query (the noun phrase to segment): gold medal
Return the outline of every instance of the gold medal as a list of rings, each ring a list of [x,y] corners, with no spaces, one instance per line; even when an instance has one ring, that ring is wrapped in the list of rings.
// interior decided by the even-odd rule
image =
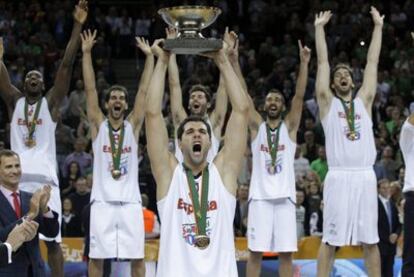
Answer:
[[[196,235],[195,238],[195,246],[201,250],[202,250],[208,247],[210,243],[210,238],[208,236],[204,235]]]
[[[112,170],[111,171],[112,177],[116,180],[118,180],[121,176],[121,171],[119,170],[114,169]]]
[[[269,165],[267,168],[268,172],[270,175],[274,175],[276,172],[276,164],[275,166]]]
[[[36,146],[36,141],[32,138],[27,138],[25,142],[25,145],[29,148],[34,148],[32,147]]]
[[[347,138],[352,141],[355,141],[357,138],[358,137],[356,132],[354,131],[352,131],[347,134]]]

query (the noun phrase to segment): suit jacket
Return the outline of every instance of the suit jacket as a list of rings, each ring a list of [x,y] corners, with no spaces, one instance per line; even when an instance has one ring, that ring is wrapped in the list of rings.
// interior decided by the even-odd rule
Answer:
[[[381,200],[378,197],[378,231],[380,240],[378,244],[381,255],[395,255],[396,251],[396,244],[390,244],[389,237],[391,233],[395,233],[400,235],[402,228],[401,224],[398,217],[398,211],[395,204],[390,200],[391,206],[391,211],[392,225],[390,229],[390,227],[385,208]],[[391,228],[391,232],[390,231]]]
[[[8,250],[6,245],[2,243],[0,243],[0,267],[2,267],[8,264]]]
[[[33,240],[24,243],[17,251],[13,253],[12,259],[12,263],[0,268],[0,276],[27,276],[30,269],[33,277],[38,277],[45,276],[44,265],[43,260],[41,259],[38,234]],[[13,208],[2,193],[0,191],[0,241],[6,241],[8,235],[17,223],[21,223],[22,219],[18,219]],[[57,214],[53,212],[55,218],[46,218],[42,216],[38,216],[35,220],[39,223],[39,227],[38,232],[40,232],[46,236],[53,237],[57,235],[59,230],[59,224],[57,218]],[[22,214],[23,215],[27,214],[29,210],[30,201],[32,194],[20,190],[20,199]]]

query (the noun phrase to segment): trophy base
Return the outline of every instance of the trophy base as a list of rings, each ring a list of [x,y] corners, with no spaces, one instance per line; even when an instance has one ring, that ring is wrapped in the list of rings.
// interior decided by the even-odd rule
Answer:
[[[205,52],[216,51],[222,48],[223,42],[221,39],[216,39],[194,38],[179,38],[175,39],[165,39],[163,48],[173,53],[178,54],[194,55]]]

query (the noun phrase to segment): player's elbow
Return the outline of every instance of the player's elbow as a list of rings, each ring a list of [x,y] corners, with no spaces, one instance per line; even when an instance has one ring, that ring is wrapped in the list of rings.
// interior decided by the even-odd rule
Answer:
[[[250,108],[249,102],[247,101],[243,101],[243,102],[238,104],[237,107],[233,107],[234,110],[246,116],[246,118],[249,114]]]

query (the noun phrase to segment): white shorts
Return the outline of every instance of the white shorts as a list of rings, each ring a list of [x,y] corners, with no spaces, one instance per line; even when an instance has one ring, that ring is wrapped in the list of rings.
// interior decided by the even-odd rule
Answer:
[[[375,174],[373,168],[363,168],[358,170],[330,168],[324,182],[324,188],[323,199],[324,203],[323,218],[323,236],[322,241],[331,245],[336,246],[368,244],[375,244],[379,241],[378,232],[378,214],[377,183]]]
[[[60,225],[61,227],[62,213],[62,207],[60,195],[60,190],[58,186],[54,184],[50,184],[51,188],[51,195],[48,204],[49,208],[58,214],[59,230],[59,234],[55,237],[47,237],[40,233],[39,238],[45,241],[54,241],[59,243],[62,242],[61,234],[61,230]],[[30,182],[21,182],[23,183],[19,183],[19,189],[30,193],[34,193],[37,189],[41,188],[45,185],[44,183]]]
[[[288,198],[281,198],[283,199],[263,200],[251,200],[249,204],[247,237],[249,250],[257,252],[293,252],[297,251],[296,219],[296,212],[294,203]]]
[[[140,203],[110,202],[103,202],[95,201],[91,204],[90,221],[90,248],[89,257],[96,259],[116,258],[125,259],[140,259],[144,258],[145,236],[142,207]]]

